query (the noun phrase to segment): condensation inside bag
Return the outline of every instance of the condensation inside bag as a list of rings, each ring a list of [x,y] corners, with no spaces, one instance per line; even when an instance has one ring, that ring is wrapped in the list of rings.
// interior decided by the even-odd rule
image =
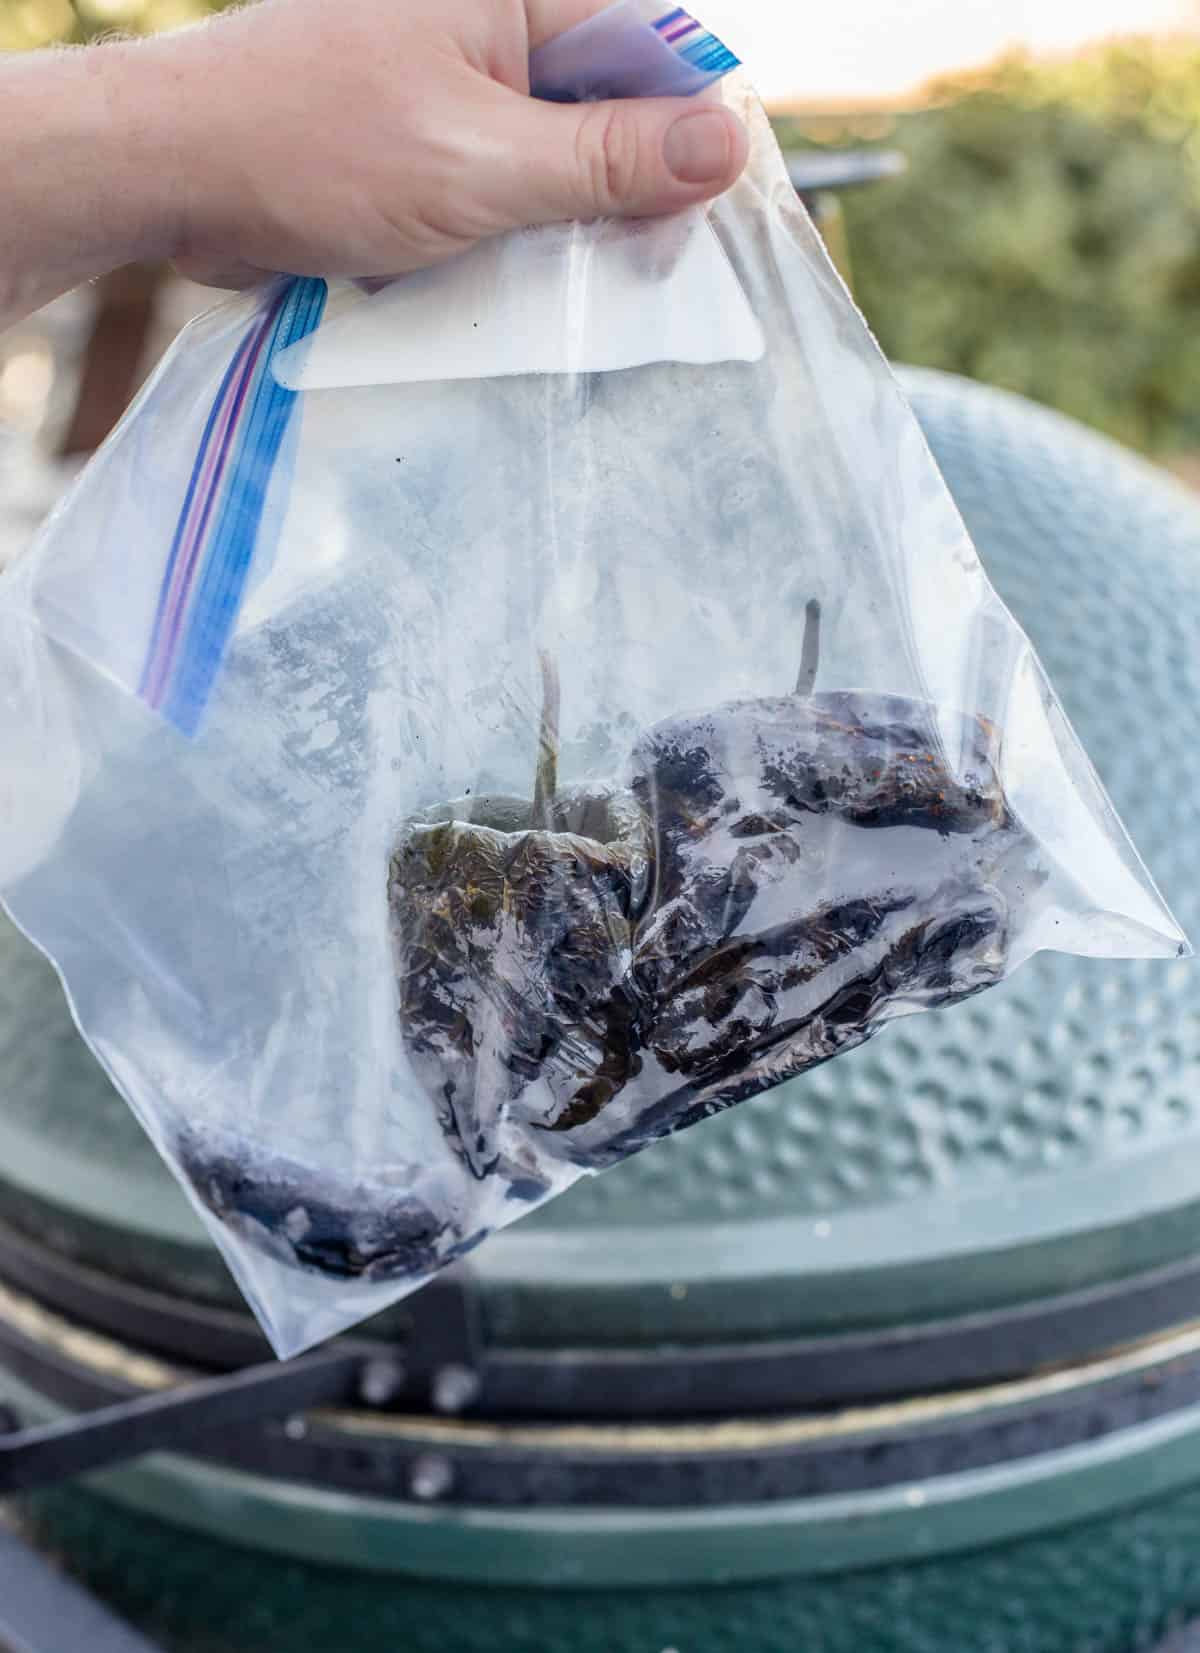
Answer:
[[[4,899],[15,920],[59,965],[82,1030],[202,1212],[278,1351],[290,1354],[372,1313],[575,1179],[860,1042],[893,1018],[979,992],[1044,947],[1098,956],[1174,956],[1187,946],[1128,842],[1021,632],[991,589],[911,414],[795,198],[765,118],[744,86],[724,83],[753,130],[749,171],[710,211],[666,225],[561,229],[496,245],[450,309],[460,377],[435,381],[414,368],[412,339],[387,342],[405,291],[331,287],[315,329],[277,318],[278,385],[305,385],[258,483],[262,527],[200,722],[185,734],[146,693],[146,647],[187,476],[262,298],[233,300],[189,330],[29,553],[0,583],[3,733],[20,757],[1,813]],[[538,373],[517,371],[510,338],[484,324],[521,278],[525,247],[556,294]],[[690,306],[674,347],[604,337],[641,286],[648,307]],[[754,326],[711,309],[711,285],[731,282]]]

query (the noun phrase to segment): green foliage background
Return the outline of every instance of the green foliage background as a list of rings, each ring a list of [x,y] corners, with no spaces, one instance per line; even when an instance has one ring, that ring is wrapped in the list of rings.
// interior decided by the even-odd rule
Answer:
[[[146,33],[183,26],[221,8],[230,0],[0,0],[0,50],[17,50],[59,43],[79,43],[109,31]]]
[[[1009,59],[981,75],[934,86],[927,107],[870,124],[798,120],[778,122],[784,142],[847,142],[864,133],[903,150],[910,164],[906,177],[844,197],[857,297],[887,353],[897,359],[954,370],[1036,397],[1152,453],[1200,450],[1200,45],[1137,43],[1099,50],[1050,67]]]
[[[886,351],[896,359],[959,371],[1036,397],[1150,452],[1168,454],[1200,451],[1200,44],[1141,42],[1103,48],[1051,66],[1008,58],[983,74],[934,85],[920,108],[890,116],[782,118],[776,124],[787,145],[883,141],[905,152],[908,175],[844,197],[857,297]],[[222,0],[0,0],[0,48],[20,49],[119,29],[145,31],[192,22]]]

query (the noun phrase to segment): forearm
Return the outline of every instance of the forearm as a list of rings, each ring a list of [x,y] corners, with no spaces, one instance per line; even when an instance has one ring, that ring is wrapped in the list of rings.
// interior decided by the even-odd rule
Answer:
[[[165,111],[171,101],[156,53],[134,42],[102,47],[0,57],[0,329],[78,283],[130,261],[170,256],[173,242],[173,153]]]

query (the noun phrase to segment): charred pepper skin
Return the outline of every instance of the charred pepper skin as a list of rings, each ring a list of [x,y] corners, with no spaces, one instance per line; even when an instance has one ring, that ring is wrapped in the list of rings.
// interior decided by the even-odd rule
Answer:
[[[725,989],[734,1003],[708,1012],[713,1042],[692,1061],[680,1060],[672,1045],[673,1017],[687,1010],[687,1001],[668,1006],[646,1034],[647,1051],[677,1083],[660,1085],[661,1095],[649,1095],[628,1126],[602,1140],[572,1144],[576,1163],[595,1169],[611,1166],[655,1141],[769,1089],[869,1040],[905,1004],[908,1010],[935,1008],[973,996],[1001,978],[1007,912],[1003,902],[980,901],[947,919],[890,928],[882,957],[800,1015],[788,1015],[785,995],[774,996],[760,988],[748,969],[745,981]],[[755,1023],[736,1016],[744,997],[758,990],[769,1007]],[[828,922],[831,934],[842,934],[843,910],[814,915],[812,923]],[[910,904],[897,902],[897,914]]]
[[[548,1120],[575,1165],[598,1168],[862,1043],[897,1014],[956,1002],[1002,979],[1007,961],[1009,916],[999,874],[1031,860],[1032,848],[1007,806],[996,770],[997,744],[993,727],[982,719],[940,714],[928,703],[892,696],[840,693],[743,701],[658,725],[642,736],[633,752],[631,790],[654,825],[655,885],[634,942],[630,976],[641,1013],[636,1031],[642,1058],[634,1098],[616,1098],[606,1118]]]
[[[997,740],[992,725],[903,697],[842,693],[745,700],[657,725],[638,740],[631,757],[620,835],[602,814],[607,844],[565,832],[507,832],[454,824],[408,830],[393,861],[390,888],[405,1040],[453,1145],[477,1176],[511,1173],[513,1148],[535,1130],[540,1152],[592,1170],[861,1043],[897,1013],[954,1002],[1001,979],[1007,955],[1008,909],[993,875],[1030,850],[1007,806],[996,772]],[[577,792],[556,824],[580,826],[590,806]]]
[[[464,1235],[443,1217],[437,1216],[409,1194],[393,1193],[379,1185],[347,1180],[341,1183],[315,1168],[262,1149],[232,1132],[184,1130],[176,1135],[175,1150],[182,1169],[209,1212],[257,1248],[301,1269],[338,1279],[387,1281],[427,1275],[471,1249],[484,1234]]]
[[[404,1051],[456,1156],[476,1180],[499,1179],[507,1199],[536,1204],[551,1188],[555,1167],[600,1170],[657,1140],[863,1043],[894,1016],[971,997],[1005,975],[1009,948],[1009,894],[1040,878],[1032,844],[1007,805],[998,776],[998,738],[990,723],[901,697],[843,692],[745,700],[659,723],[636,742],[623,783],[517,798],[462,798],[409,822],[397,837],[387,884]],[[368,1181],[338,1186],[320,1172],[245,1143],[181,1132],[175,1148],[208,1210],[257,1246],[299,1268],[337,1279],[418,1280],[473,1248],[486,1230],[464,1232],[414,1197]]]
[[[761,929],[761,945],[782,956],[798,948],[795,964],[822,935],[863,945],[883,912],[911,906],[918,892],[899,894],[898,862],[885,832],[930,834],[914,853],[929,895],[952,859],[946,852],[954,839],[971,838],[981,844],[1015,830],[994,766],[994,734],[983,720],[954,717],[954,768],[939,755],[943,737],[933,706],[908,699],[841,694],[736,702],[693,718],[676,718],[654,727],[636,745],[632,760],[632,791],[654,824],[655,881],[650,912],[637,937],[635,971],[647,995],[656,1000],[687,975],[716,949]],[[830,899],[831,883],[850,884]]]
[[[598,1093],[622,1087],[628,1078],[630,1012],[622,985],[630,962],[633,928],[649,879],[649,830],[632,797],[603,787],[570,791],[554,801],[549,829],[530,827],[533,806],[509,799],[450,805],[451,819],[414,822],[403,832],[391,861],[388,894],[399,989],[401,1026],[413,1071],[433,1102],[448,1139],[473,1176],[538,1177],[532,1164],[521,1165],[520,1144],[505,1154],[511,1109],[531,1081]],[[504,831],[478,821],[480,816],[509,823],[527,824]],[[456,807],[477,820],[453,818]]]

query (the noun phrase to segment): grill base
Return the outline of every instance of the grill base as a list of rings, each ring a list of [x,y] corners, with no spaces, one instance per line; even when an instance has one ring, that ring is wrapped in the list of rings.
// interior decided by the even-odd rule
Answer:
[[[42,1496],[23,1513],[28,1530],[52,1555],[63,1557],[87,1585],[172,1653],[349,1653],[572,1653],[732,1653],[1084,1653],[1197,1653],[1197,1637],[1174,1628],[1200,1612],[1200,1492],[1194,1491],[1103,1521],[988,1551],[876,1569],[848,1576],[712,1589],[611,1590],[602,1595],[425,1584],[276,1560],[125,1513],[93,1495]]]

